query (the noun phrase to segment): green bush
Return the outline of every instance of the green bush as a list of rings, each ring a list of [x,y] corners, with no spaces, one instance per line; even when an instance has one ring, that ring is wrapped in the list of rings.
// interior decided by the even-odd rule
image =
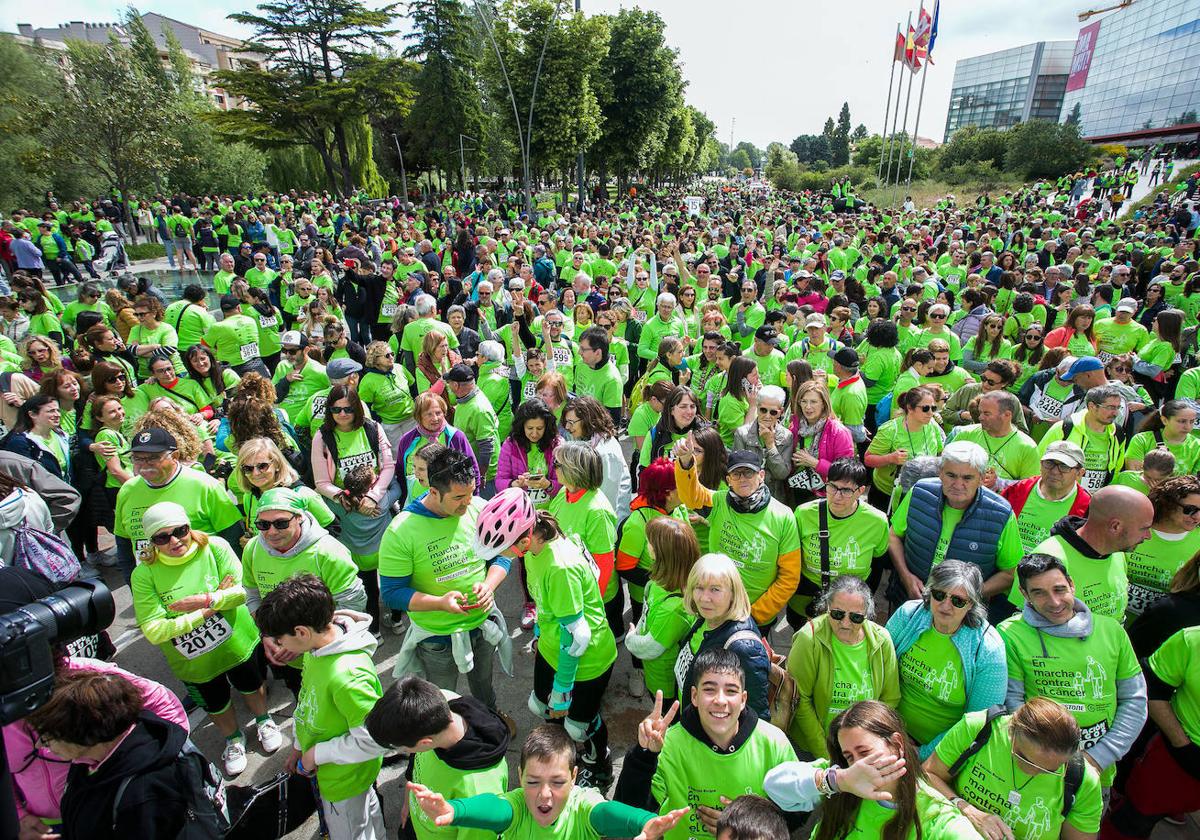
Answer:
[[[161,244],[149,242],[132,245],[127,245],[125,249],[127,256],[130,260],[145,260],[161,258],[165,257],[165,247]]]

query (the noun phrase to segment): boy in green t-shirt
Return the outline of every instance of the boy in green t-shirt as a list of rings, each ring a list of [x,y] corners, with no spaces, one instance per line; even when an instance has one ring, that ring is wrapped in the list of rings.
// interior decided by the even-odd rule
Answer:
[[[485,794],[447,801],[444,795],[419,783],[408,782],[408,788],[427,818],[437,826],[456,826],[483,830],[492,835],[502,834],[508,840],[597,840],[601,837],[632,837],[636,840],[657,840],[676,825],[689,809],[680,808],[660,816],[639,808],[605,800],[599,791],[575,785],[577,769],[575,744],[560,725],[542,724],[529,733],[522,748],[519,768],[520,788],[501,795]]]
[[[261,633],[288,652],[303,656],[301,689],[294,715],[295,745],[287,764],[288,771],[312,774],[301,760],[303,752],[361,727],[382,694],[372,657],[377,644],[370,631],[370,616],[350,610],[335,611],[334,598],[325,584],[313,574],[303,574],[285,580],[265,596],[254,617]],[[373,787],[383,762],[379,756],[347,764],[326,764],[315,769],[329,840],[385,840],[382,809]]]

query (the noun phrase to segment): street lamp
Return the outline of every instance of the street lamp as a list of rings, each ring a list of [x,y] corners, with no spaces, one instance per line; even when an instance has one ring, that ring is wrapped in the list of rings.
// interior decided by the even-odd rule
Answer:
[[[402,188],[405,205],[409,201],[409,195],[407,185],[406,174],[404,162],[400,144],[396,133],[392,133],[399,159],[402,181]]]
[[[459,133],[460,155],[460,164],[462,184],[464,192],[466,191],[465,162],[465,150],[475,151],[475,146],[468,149],[464,149],[463,140],[465,139],[475,143],[479,142],[475,137]]]

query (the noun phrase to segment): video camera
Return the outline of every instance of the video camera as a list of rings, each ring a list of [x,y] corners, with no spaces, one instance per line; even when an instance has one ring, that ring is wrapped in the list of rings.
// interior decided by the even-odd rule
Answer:
[[[0,724],[6,725],[21,719],[38,708],[50,698],[54,683],[54,666],[53,645],[69,643],[81,637],[98,633],[108,627],[115,617],[115,602],[109,589],[99,580],[81,581],[0,617]]]

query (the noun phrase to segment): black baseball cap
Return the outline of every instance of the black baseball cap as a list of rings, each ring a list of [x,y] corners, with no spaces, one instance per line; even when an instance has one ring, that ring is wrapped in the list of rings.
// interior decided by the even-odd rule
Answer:
[[[130,453],[160,453],[168,451],[174,451],[178,448],[176,439],[166,430],[159,428],[150,428],[134,436],[130,449]]]
[[[762,457],[755,451],[742,449],[744,450],[735,450],[729,454],[727,464],[727,474],[731,473],[735,470],[741,468],[748,468],[758,472],[764,470],[764,462]]]

